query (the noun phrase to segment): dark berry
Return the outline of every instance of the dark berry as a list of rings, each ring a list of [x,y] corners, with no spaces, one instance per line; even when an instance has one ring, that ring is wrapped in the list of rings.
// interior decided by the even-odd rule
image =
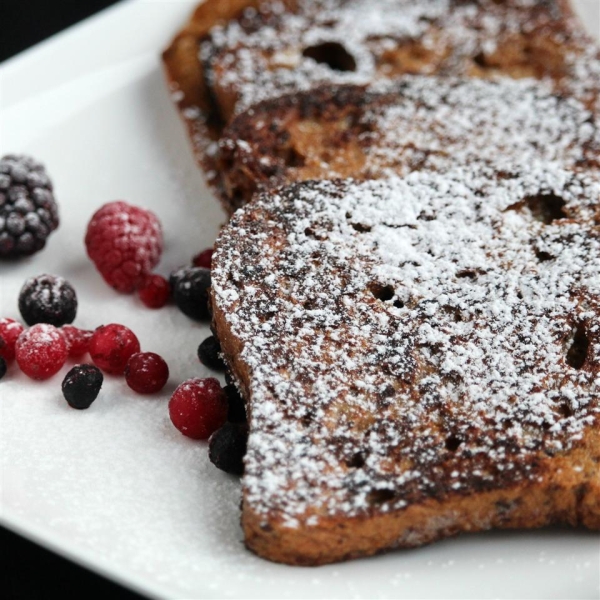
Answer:
[[[32,379],[41,380],[47,379],[57,373],[62,367],[66,361],[68,354],[67,344],[61,331],[52,325],[39,323],[22,332],[15,345],[16,358],[19,368]]]
[[[212,378],[204,379],[191,379],[180,384],[173,394],[169,402],[169,412],[171,420],[176,428],[186,436],[196,439],[207,439],[215,431],[225,423],[227,416],[227,398],[217,379]]]
[[[138,291],[139,296],[144,305],[152,309],[164,307],[169,300],[171,293],[170,283],[162,276],[154,274],[147,277]]]
[[[168,366],[162,357],[157,354],[151,352],[135,353],[130,358],[125,369],[125,376],[127,384],[131,389],[140,394],[150,394],[155,393],[163,389],[169,377],[169,371]]]
[[[163,247],[162,227],[156,215],[150,211],[117,200],[104,205],[94,214],[88,226],[85,239],[87,253],[106,282],[118,291],[125,293],[131,293],[139,287],[159,261]]]
[[[247,420],[244,400],[240,394],[235,384],[227,384],[224,389],[228,402],[228,421],[235,423],[243,423]]]
[[[215,370],[224,370],[225,366],[223,361],[220,355],[221,349],[219,342],[215,336],[209,336],[198,346],[198,358],[203,365]]]
[[[95,365],[108,374],[119,375],[123,374],[129,358],[134,354],[140,351],[140,347],[139,340],[129,328],[119,324],[111,324],[98,327],[94,332],[91,338],[89,348],[90,355]]]
[[[217,468],[231,474],[238,475],[242,475],[244,471],[244,465],[243,460],[246,453],[248,432],[247,426],[243,424],[230,423],[226,423],[212,435],[209,440],[209,459]]]
[[[62,391],[66,400],[71,407],[78,409],[87,409],[97,397],[101,388],[103,381],[103,376],[100,370],[95,366],[87,364],[75,365],[66,375],[62,383]]]
[[[77,313],[77,299],[75,291],[71,284],[61,277],[46,274],[27,279],[21,289],[18,302],[20,312],[25,322],[29,325],[40,323],[47,323],[59,327],[65,324],[72,323]]]
[[[53,186],[42,164],[30,157],[23,155],[6,155],[0,161],[0,257],[9,258],[31,255],[43,248],[50,233],[58,227],[59,222],[57,205],[53,193]]]
[[[71,325],[66,325],[61,328],[61,330],[67,342],[70,357],[75,358],[80,357],[89,351],[89,346],[91,338],[94,332],[92,331],[80,329]]]
[[[15,357],[15,343],[21,333],[23,332],[24,328],[22,324],[10,318],[2,318],[0,321],[0,357],[4,358],[7,361],[12,361]]]
[[[4,358],[0,356],[0,380],[4,377],[7,371],[7,363],[5,359]]]
[[[197,267],[201,267],[211,269],[211,264],[213,252],[213,248],[209,248],[199,253],[192,258],[192,262],[193,266]]]
[[[187,316],[195,320],[205,320],[209,318],[208,295],[211,282],[210,270],[199,267],[185,267],[180,269],[171,275],[171,280],[174,281],[173,294],[175,302],[179,309]]]

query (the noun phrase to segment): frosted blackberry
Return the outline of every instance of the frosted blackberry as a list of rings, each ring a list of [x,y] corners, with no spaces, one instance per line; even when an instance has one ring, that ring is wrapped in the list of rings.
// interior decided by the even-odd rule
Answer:
[[[231,474],[238,475],[242,475],[244,471],[244,464],[243,460],[246,453],[248,432],[247,426],[242,424],[226,423],[212,435],[209,440],[209,459],[217,468]]]
[[[53,186],[42,164],[30,157],[23,155],[6,155],[0,161],[0,258],[14,258],[33,254],[43,248],[50,233],[59,226],[58,208],[53,193]]]
[[[19,309],[24,320],[29,325],[40,323],[46,323],[59,327],[66,324],[72,323],[75,318],[77,310],[77,300],[76,293],[71,284],[61,277],[50,275],[42,275],[26,279],[19,296]]]
[[[210,270],[200,267],[185,267],[179,269],[170,275],[170,281],[173,291],[173,296],[176,304],[181,311],[187,316],[195,320],[207,320],[210,316],[208,302],[208,295],[211,282],[211,277]]]
[[[224,370],[225,366],[220,354],[221,350],[220,344],[215,336],[209,336],[199,345],[197,353],[200,361],[205,366],[214,370]]]
[[[66,375],[62,383],[62,389],[63,395],[70,406],[77,409],[87,409],[97,397],[101,388],[103,381],[103,376],[101,372],[97,367],[87,364],[75,365]]]

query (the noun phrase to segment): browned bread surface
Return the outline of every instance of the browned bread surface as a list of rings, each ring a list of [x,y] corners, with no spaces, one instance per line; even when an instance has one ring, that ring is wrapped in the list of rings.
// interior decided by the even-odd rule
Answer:
[[[425,543],[459,532],[556,524],[600,529],[600,183],[590,177],[551,167],[522,166],[520,171],[498,173],[487,169],[459,169],[447,174],[415,172],[405,178],[363,182],[341,181],[305,182],[263,195],[236,213],[219,237],[213,260],[213,324],[229,366],[247,402],[250,432],[243,482],[242,522],[248,547],[268,559],[294,564],[321,564]]]
[[[556,161],[566,168],[597,171],[600,167],[600,121],[587,108],[573,98],[564,98],[533,81],[464,79],[416,76],[394,81],[380,82],[369,87],[347,85],[327,86],[262,102],[236,117],[224,131],[213,158],[215,166],[214,186],[229,214],[248,202],[259,188],[305,180],[342,178],[371,179],[404,174],[414,170],[443,170],[459,164],[492,163],[498,168],[537,161]]]
[[[210,175],[214,166],[210,160],[210,138],[215,139],[234,115],[264,99],[309,89],[323,82],[365,84],[377,79],[412,74],[495,78],[498,74],[516,78],[531,77],[550,81],[558,92],[576,96],[585,103],[596,102],[600,68],[598,49],[586,35],[574,17],[567,0],[377,0],[292,0],[278,1],[236,0],[208,0],[198,6],[191,19],[163,54],[164,65],[174,99],[185,120],[199,161],[209,158],[203,165]]]

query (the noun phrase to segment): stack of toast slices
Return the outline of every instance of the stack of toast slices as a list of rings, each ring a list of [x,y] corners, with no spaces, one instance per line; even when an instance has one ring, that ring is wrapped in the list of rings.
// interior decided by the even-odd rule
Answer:
[[[163,55],[167,81],[209,184],[231,218],[221,231],[212,260],[211,321],[230,375],[245,400],[249,434],[242,488],[242,523],[247,547],[267,559],[290,564],[318,565],[426,543],[451,535],[494,528],[529,528],[557,524],[600,530],[600,49],[585,32],[565,0],[205,0]]]

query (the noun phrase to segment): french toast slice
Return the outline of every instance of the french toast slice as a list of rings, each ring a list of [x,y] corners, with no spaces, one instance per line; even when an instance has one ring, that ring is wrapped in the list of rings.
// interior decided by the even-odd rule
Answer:
[[[214,164],[212,180],[213,187],[229,214],[248,202],[259,187],[284,185],[294,181],[341,178],[372,179],[405,174],[414,170],[444,170],[456,165],[469,165],[475,162],[493,163],[498,167],[507,164],[556,161],[569,169],[600,170],[600,113],[593,113],[575,99],[554,94],[536,81],[505,78],[493,81],[478,79],[437,78],[424,76],[408,76],[398,80],[378,82],[368,87],[348,85],[330,85],[262,102],[236,117],[225,130],[211,159]]]
[[[309,89],[320,83],[367,84],[377,79],[412,74],[492,78],[501,75],[517,78],[532,77],[549,81],[560,93],[575,96],[585,103],[596,102],[600,68],[600,53],[574,16],[568,0],[299,0],[206,0],[197,7],[191,18],[163,54],[163,63],[173,98],[186,124],[199,162],[212,151],[211,140],[218,139],[223,127],[237,114],[262,100]],[[210,172],[211,162],[203,166]]]
[[[245,400],[249,417],[249,436],[242,487],[242,522],[247,547],[263,557],[288,564],[318,565],[426,543],[451,535],[494,528],[535,528],[553,524],[600,529],[600,182],[589,175],[523,164],[512,170],[460,168],[448,173],[420,172],[387,180],[302,182],[260,195],[236,213],[220,234],[213,257],[211,302],[214,328],[230,371]]]

